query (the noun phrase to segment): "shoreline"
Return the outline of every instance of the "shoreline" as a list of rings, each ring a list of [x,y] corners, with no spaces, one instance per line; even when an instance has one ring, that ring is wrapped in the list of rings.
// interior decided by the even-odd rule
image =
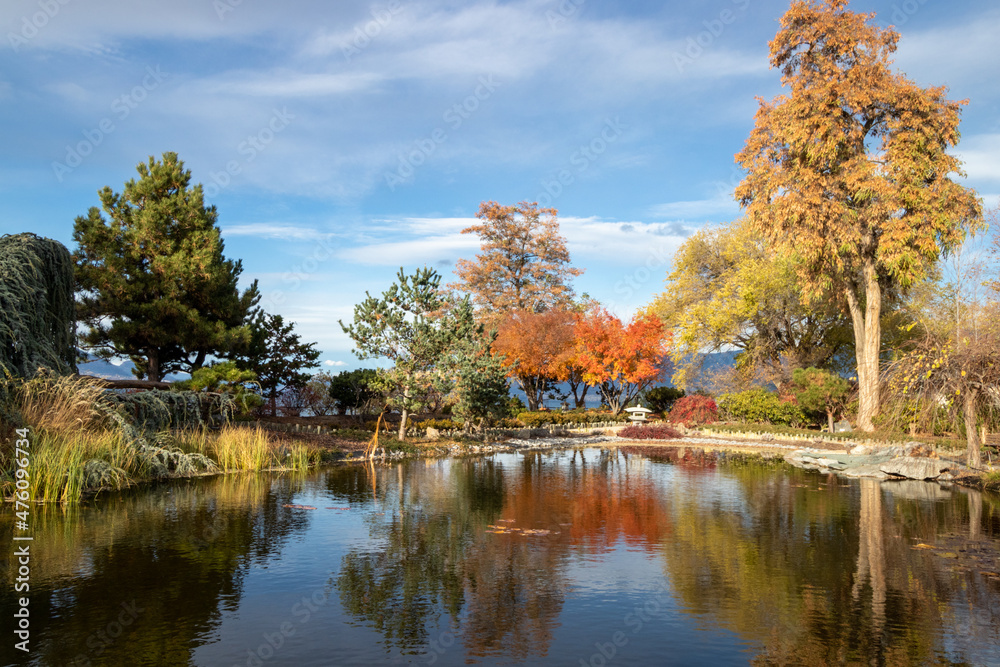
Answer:
[[[982,491],[1000,492],[1000,481],[988,482],[984,473],[968,469],[953,455],[931,452],[920,460],[937,462],[942,470],[948,471],[939,478],[920,478],[869,470],[861,474],[851,474],[851,469],[838,469],[835,464],[860,447],[873,450],[869,455],[878,461],[913,460],[906,448],[918,449],[926,447],[919,443],[872,444],[851,440],[825,441],[821,438],[783,437],[779,434],[754,433],[745,438],[733,433],[720,437],[688,432],[678,440],[637,440],[620,438],[612,433],[573,433],[564,431],[549,436],[527,439],[511,438],[501,441],[472,444],[445,440],[415,443],[416,452],[395,452],[375,458],[376,462],[386,462],[414,458],[440,458],[589,447],[658,449],[669,450],[687,449],[722,454],[750,455],[769,461],[780,461],[790,466],[853,479],[860,477],[874,478],[881,482],[905,481],[923,481],[946,487],[956,485]],[[332,464],[365,463],[366,459],[358,457],[345,457]],[[884,450],[892,450],[892,455],[886,454]]]

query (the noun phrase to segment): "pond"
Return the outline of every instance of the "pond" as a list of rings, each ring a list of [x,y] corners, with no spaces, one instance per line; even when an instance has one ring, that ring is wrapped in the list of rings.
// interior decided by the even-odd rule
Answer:
[[[86,506],[35,510],[30,569],[30,654],[14,650],[10,623],[15,609],[13,548],[7,548],[1,604],[5,620],[2,664],[63,665],[485,665],[830,664],[1000,664],[1000,497],[920,482],[849,481],[761,462],[717,462],[693,450],[665,450],[669,457],[655,460],[610,449],[580,449],[459,459],[411,460],[385,467],[341,467],[308,473],[229,476],[173,483],[131,493],[104,496]],[[11,545],[14,519],[9,508],[0,513],[5,544]]]

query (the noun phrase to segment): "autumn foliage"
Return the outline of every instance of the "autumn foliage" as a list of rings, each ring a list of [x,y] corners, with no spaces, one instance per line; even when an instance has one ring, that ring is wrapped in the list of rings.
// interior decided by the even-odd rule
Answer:
[[[535,202],[521,202],[515,206],[503,206],[494,201],[482,202],[476,215],[482,222],[462,230],[462,234],[477,234],[481,240],[481,253],[472,261],[459,259],[455,271],[461,281],[451,286],[471,294],[474,303],[485,320],[492,321],[505,313],[517,310],[539,312],[565,306],[572,300],[573,292],[568,281],[584,272],[570,266],[570,258],[564,238],[560,235],[555,209],[539,209]]]
[[[661,377],[667,356],[667,344],[670,334],[666,332],[660,319],[653,314],[639,313],[627,325],[604,309],[596,309],[581,317],[576,326],[576,361],[582,370],[583,381],[598,387],[604,400],[614,414],[618,414],[637,394]]]
[[[878,379],[881,348],[880,316],[883,298],[920,281],[944,253],[961,245],[967,231],[980,224],[981,204],[975,193],[952,178],[962,174],[960,161],[947,151],[958,144],[961,102],[948,100],[945,87],[922,88],[890,68],[899,33],[870,23],[874,15],[848,12],[846,0],[795,0],[781,20],[781,28],[770,45],[770,65],[781,70],[786,94],[760,104],[753,131],[736,159],[748,174],[735,192],[754,228],[777,247],[797,255],[800,283],[806,297],[818,297],[831,288],[840,290],[852,316],[860,388],[859,427],[870,431],[879,408]]]
[[[718,419],[718,407],[716,403],[711,397],[699,395],[691,395],[679,399],[675,404],[669,415],[669,420],[674,423],[695,424],[711,423]]]
[[[573,353],[575,314],[562,310],[551,310],[539,313],[522,310],[515,310],[506,314],[501,322],[496,340],[493,345],[494,353],[504,356],[504,363],[510,377],[516,380],[527,396],[529,410],[537,410],[551,381],[565,379],[570,363],[567,358]]]

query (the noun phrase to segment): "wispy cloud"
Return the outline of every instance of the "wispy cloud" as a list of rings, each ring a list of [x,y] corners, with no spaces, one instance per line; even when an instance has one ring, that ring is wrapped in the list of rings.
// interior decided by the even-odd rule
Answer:
[[[730,197],[718,196],[708,199],[672,202],[656,205],[650,209],[651,217],[670,220],[693,221],[704,221],[721,216],[731,218],[739,215],[740,208],[737,202]]]
[[[307,241],[324,240],[332,238],[333,234],[312,228],[280,223],[251,223],[247,224],[224,226],[221,231],[224,236],[247,236],[268,239],[277,239],[295,241]]]
[[[981,181],[996,183],[1000,182],[1000,133],[995,134],[984,134],[964,138],[957,153],[964,162],[964,168],[970,180],[974,182]]]

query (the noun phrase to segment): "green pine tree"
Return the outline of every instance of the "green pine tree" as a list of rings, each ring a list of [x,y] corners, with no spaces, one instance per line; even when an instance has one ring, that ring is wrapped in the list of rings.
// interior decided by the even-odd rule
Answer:
[[[394,363],[392,368],[380,373],[380,383],[387,391],[390,406],[401,410],[401,419],[398,434],[400,440],[404,439],[409,415],[425,406],[430,395],[437,391],[448,391],[444,386],[446,379],[439,364],[453,340],[451,321],[441,313],[449,306],[440,289],[441,276],[432,269],[426,267],[406,276],[402,268],[398,271],[398,280],[378,299],[366,293],[366,299],[354,308],[354,322],[351,326],[340,325],[356,344],[355,354],[361,359],[384,357]]]
[[[483,324],[475,323],[471,301],[466,297],[450,314],[453,324],[453,341],[449,356],[454,380],[454,394],[457,400],[453,413],[464,420],[465,431],[478,430],[495,420],[506,416],[509,410],[509,387],[506,370],[501,357],[493,354],[491,347],[497,336],[496,331],[484,332]]]
[[[318,367],[319,350],[315,349],[316,343],[303,343],[299,334],[293,333],[294,323],[285,324],[282,315],[271,315],[258,308],[250,324],[251,332],[249,344],[241,348],[235,357],[238,367],[255,373],[270,414],[276,414],[277,397],[283,389],[303,387],[311,378],[306,369]]]
[[[237,285],[243,263],[225,258],[215,206],[205,207],[201,184],[190,187],[191,173],[185,170],[176,153],[166,152],[158,162],[152,157],[137,166],[140,180],[129,180],[120,195],[107,186],[99,192],[102,208],[92,207],[86,216],[77,217],[74,227],[78,319],[89,327],[81,335],[81,345],[106,358],[125,354],[135,363],[137,377],[158,381],[171,372],[185,371],[191,373],[203,366],[209,356],[222,356],[248,341],[250,331],[245,321],[259,298],[256,281],[240,294]]]

